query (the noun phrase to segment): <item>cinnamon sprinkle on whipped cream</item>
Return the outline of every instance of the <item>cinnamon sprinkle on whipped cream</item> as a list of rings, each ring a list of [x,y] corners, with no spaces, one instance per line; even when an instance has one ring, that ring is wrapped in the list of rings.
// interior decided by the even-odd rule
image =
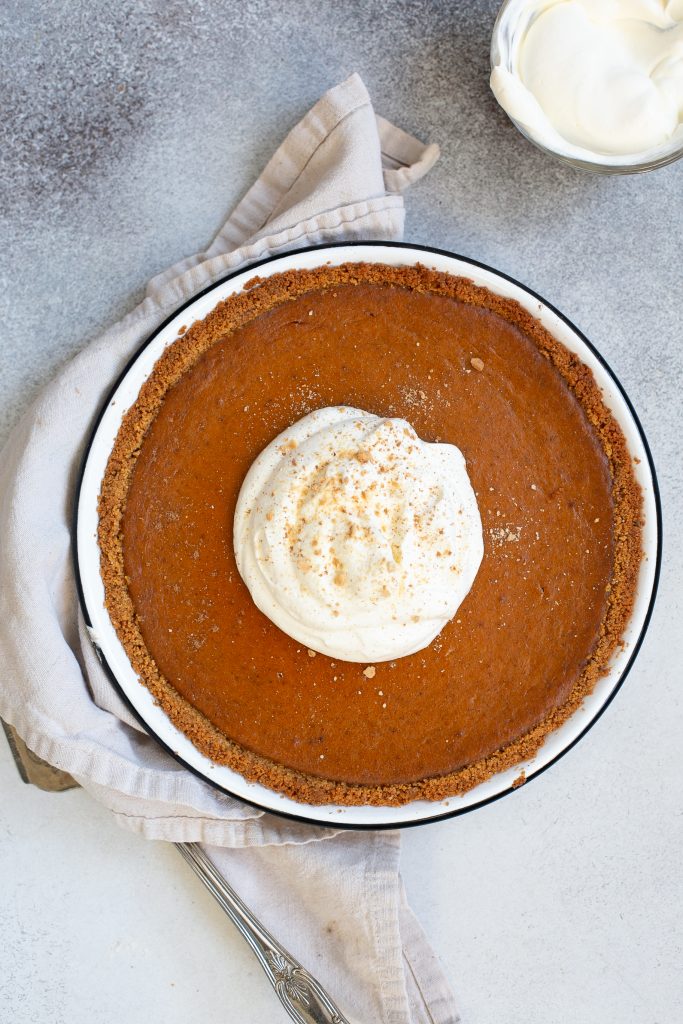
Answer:
[[[382,418],[351,407],[331,407],[310,413],[276,438],[259,455],[248,472],[240,492],[234,520],[234,542],[237,565],[257,607],[283,631],[312,650],[349,662],[382,662],[406,656],[428,646],[455,613],[472,586],[483,555],[481,518],[462,453],[454,445],[423,442],[406,420]]]

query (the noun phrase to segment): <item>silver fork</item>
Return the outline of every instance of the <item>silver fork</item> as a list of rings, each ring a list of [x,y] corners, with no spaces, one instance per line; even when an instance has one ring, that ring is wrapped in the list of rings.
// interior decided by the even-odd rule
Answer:
[[[177,849],[235,925],[255,954],[286,1011],[297,1024],[350,1024],[341,1012],[321,985],[259,922],[196,843],[175,843]]]

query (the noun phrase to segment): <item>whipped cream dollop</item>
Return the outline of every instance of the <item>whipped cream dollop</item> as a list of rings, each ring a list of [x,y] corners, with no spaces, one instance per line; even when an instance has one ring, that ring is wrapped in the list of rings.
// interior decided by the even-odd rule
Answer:
[[[507,14],[510,52],[506,67],[494,66],[490,85],[500,105],[537,143],[566,156],[589,160],[595,154],[625,163],[683,139],[683,0],[521,0]]]
[[[350,663],[398,659],[426,647],[454,615],[472,585],[484,553],[480,515],[462,453],[454,445],[423,442],[406,420],[382,418],[352,407],[330,407],[310,413],[273,440],[256,459],[243,481],[234,518],[234,545],[238,569],[259,609],[287,634],[310,649]]]

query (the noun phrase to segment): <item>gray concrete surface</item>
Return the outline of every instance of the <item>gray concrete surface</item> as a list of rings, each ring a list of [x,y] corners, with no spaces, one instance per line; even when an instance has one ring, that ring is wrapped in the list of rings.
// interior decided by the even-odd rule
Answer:
[[[380,114],[442,147],[442,161],[409,195],[406,239],[445,247],[493,264],[535,288],[574,320],[609,359],[631,396],[649,436],[660,475],[668,533],[659,603],[636,669],[607,715],[562,763],[511,798],[454,821],[405,834],[404,873],[410,897],[445,965],[469,1024],[672,1024],[683,1019],[680,928],[682,601],[683,556],[675,533],[682,514],[681,391],[683,384],[683,162],[645,176],[601,178],[553,163],[518,136],[487,89],[488,41],[497,5],[494,0],[292,1],[124,0],[5,0],[0,7],[2,74],[0,136],[0,443],[36,393],[65,360],[136,303],[149,276],[204,246],[288,130],[324,90],[354,70],[361,72]],[[0,926],[0,1016],[17,1024],[39,1021],[95,1024],[232,1020],[256,1024],[280,1019],[264,982],[228,925],[169,850],[125,835],[80,792],[49,796],[23,788],[0,741],[0,872],[5,900]]]

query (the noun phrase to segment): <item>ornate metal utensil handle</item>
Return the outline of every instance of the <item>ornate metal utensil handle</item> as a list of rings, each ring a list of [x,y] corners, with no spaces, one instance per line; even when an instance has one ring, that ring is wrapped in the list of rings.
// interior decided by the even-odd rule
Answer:
[[[236,926],[257,957],[276,993],[290,1017],[299,1024],[350,1024],[317,980],[288,953],[260,923],[214,866],[197,843],[175,843],[179,851]]]

